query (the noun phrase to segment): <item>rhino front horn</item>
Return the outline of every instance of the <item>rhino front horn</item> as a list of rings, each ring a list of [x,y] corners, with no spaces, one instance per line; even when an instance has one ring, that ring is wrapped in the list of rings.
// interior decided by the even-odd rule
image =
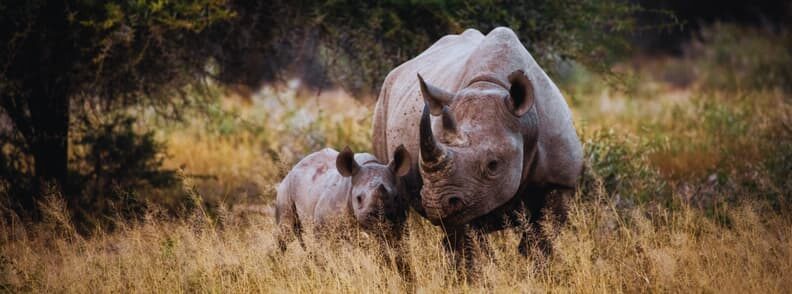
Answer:
[[[419,133],[420,141],[420,154],[422,162],[433,163],[442,159],[445,153],[442,146],[439,145],[435,139],[434,135],[431,128],[429,105],[425,104],[422,115],[419,128],[420,134]]]

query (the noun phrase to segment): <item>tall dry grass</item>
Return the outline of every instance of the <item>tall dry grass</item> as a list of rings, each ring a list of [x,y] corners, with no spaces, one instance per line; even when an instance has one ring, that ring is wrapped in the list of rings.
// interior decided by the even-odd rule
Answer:
[[[554,241],[556,250],[546,263],[537,263],[538,256],[522,257],[517,253],[518,235],[506,231],[490,237],[495,259],[486,260],[481,280],[474,285],[461,282],[447,260],[439,229],[416,217],[410,219],[409,256],[416,277],[415,288],[421,292],[628,292],[681,292],[784,293],[792,287],[788,274],[792,269],[792,221],[788,216],[763,214],[761,204],[750,202],[735,205],[727,210],[728,224],[717,222],[699,210],[686,206],[673,210],[659,206],[643,206],[623,210],[603,192],[594,200],[573,199],[569,223]],[[63,203],[54,199],[47,206],[50,222],[28,229],[29,235],[5,231],[2,235],[1,289],[12,292],[279,292],[401,292],[408,289],[393,267],[381,264],[377,246],[358,246],[343,242],[327,244],[308,238],[306,251],[294,242],[284,254],[279,253],[272,237],[274,227],[272,218],[260,215],[244,217],[229,215],[221,224],[198,213],[180,221],[163,221],[152,211],[143,223],[124,226],[116,232],[84,238],[74,233],[59,215],[63,214]]]

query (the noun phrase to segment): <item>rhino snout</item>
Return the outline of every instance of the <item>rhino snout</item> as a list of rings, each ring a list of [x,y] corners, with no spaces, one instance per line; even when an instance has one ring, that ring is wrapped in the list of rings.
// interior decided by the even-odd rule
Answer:
[[[438,197],[423,197],[423,205],[428,218],[435,224],[439,223],[440,221],[444,221],[448,218],[463,210],[465,206],[463,198],[458,195],[452,194],[442,195]]]

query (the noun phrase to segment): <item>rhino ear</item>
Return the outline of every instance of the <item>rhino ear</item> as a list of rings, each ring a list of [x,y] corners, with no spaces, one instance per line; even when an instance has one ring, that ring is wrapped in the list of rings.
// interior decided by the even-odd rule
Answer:
[[[517,117],[521,116],[530,110],[534,103],[534,89],[531,82],[522,70],[517,70],[509,75],[509,81],[511,85],[509,91],[510,97],[508,102],[511,110]]]
[[[453,94],[425,82],[421,75],[417,74],[419,81],[421,92],[424,99],[429,105],[430,113],[435,116],[441,115],[443,106],[451,105],[450,104],[453,98]]]
[[[336,167],[338,171],[341,175],[345,177],[349,177],[353,176],[359,172],[360,167],[354,158],[354,154],[347,145],[342,152],[340,152],[336,160]]]
[[[393,160],[390,162],[389,167],[394,173],[396,175],[401,177],[406,175],[409,171],[411,167],[411,161],[409,153],[403,145],[399,145],[394,152],[393,156]]]

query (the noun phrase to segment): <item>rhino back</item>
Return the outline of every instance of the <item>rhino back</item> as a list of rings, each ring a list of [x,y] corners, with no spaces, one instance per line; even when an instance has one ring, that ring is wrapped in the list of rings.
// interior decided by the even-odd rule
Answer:
[[[346,213],[345,206],[338,204],[346,201],[351,187],[351,181],[338,173],[335,164],[338,152],[328,147],[320,151],[310,154],[303,159],[287,174],[278,190],[276,204],[278,208],[291,203],[295,206],[297,216],[302,223],[315,223],[330,214],[341,214]]]

